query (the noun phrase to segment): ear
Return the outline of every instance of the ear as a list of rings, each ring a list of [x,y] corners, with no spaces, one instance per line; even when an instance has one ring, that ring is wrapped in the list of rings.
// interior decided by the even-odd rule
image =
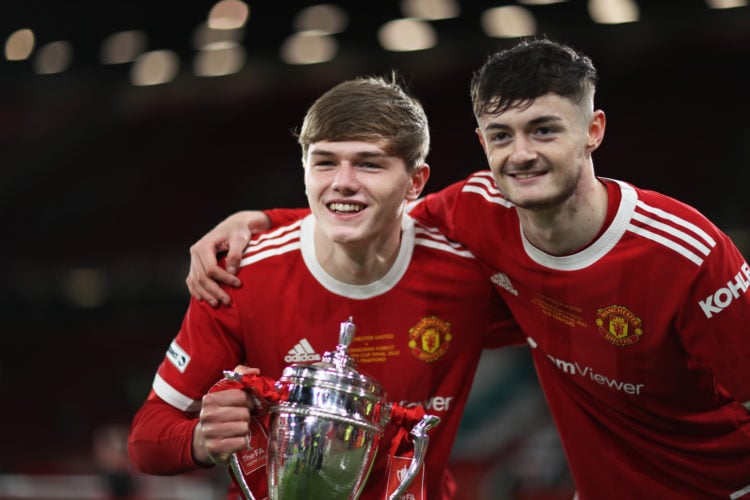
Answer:
[[[430,174],[430,168],[428,164],[424,164],[414,169],[414,170],[411,174],[411,183],[407,192],[406,197],[406,201],[414,201],[420,196],[426,184]]]
[[[481,146],[485,154],[486,157],[487,153],[487,150],[485,141],[484,136],[480,128],[478,127],[476,128],[475,129],[475,133],[477,136],[479,140]]]
[[[595,110],[589,125],[588,132],[586,151],[589,155],[591,153],[599,147],[603,140],[606,126],[606,117],[604,111],[600,110]]]

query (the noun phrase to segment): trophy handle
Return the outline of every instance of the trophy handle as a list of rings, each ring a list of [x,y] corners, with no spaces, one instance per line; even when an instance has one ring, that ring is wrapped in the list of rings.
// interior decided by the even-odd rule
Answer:
[[[230,467],[237,484],[240,489],[244,499],[249,500],[257,500],[251,491],[247,483],[240,467],[239,460],[236,452],[230,455],[229,462]]]
[[[388,497],[388,500],[398,500],[410,485],[416,475],[423,464],[429,441],[428,430],[437,425],[440,421],[439,417],[433,415],[426,414],[422,418],[413,428],[410,433],[413,439],[414,445],[414,455],[406,474],[396,490]]]

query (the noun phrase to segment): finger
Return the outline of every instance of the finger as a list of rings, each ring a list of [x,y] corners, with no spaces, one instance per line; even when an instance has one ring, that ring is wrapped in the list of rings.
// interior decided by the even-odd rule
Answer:
[[[231,302],[231,298],[227,291],[220,286],[218,282],[225,278],[214,272],[208,272],[210,273],[202,274],[199,278],[195,278],[197,282],[194,286],[206,299],[211,305],[215,307],[220,303],[228,306]],[[231,277],[233,276],[226,273],[226,275]]]
[[[191,259],[191,267],[186,282],[191,295],[198,300],[204,300],[214,307],[217,307],[220,301],[229,300],[228,295],[217,285],[211,280],[206,278],[207,272],[199,255],[194,255]]]
[[[236,280],[237,278],[228,273],[217,264],[214,255],[210,253],[197,252],[191,261],[191,274],[193,274],[194,280],[193,286],[199,294],[213,306],[216,307],[219,302],[228,305],[231,301],[229,294],[221,287],[219,283],[231,284],[226,281]]]
[[[226,266],[228,271],[233,274],[237,273],[239,269],[243,252],[250,238],[250,232],[244,232],[233,233],[229,240],[229,248],[226,257]],[[238,284],[235,286],[240,286],[239,279],[237,279]]]
[[[225,421],[217,419],[217,414],[211,414],[201,418],[201,425],[203,434],[206,439],[220,439],[241,436],[246,434],[249,430],[249,421],[250,417],[247,408],[238,408],[231,412],[235,415],[241,415],[243,409],[246,417]],[[224,415],[230,412],[222,412]]]
[[[211,439],[206,442],[206,449],[214,463],[219,464],[223,464],[227,463],[231,454],[242,450],[246,449],[248,443],[247,434],[246,435],[220,439]]]
[[[227,270],[218,265],[214,265],[206,268],[206,275],[210,278],[216,282],[222,283],[236,288],[241,285],[241,281],[233,274]]]
[[[199,302],[204,301],[204,300],[209,303],[215,308],[218,304],[218,300],[205,292],[197,277],[194,268],[191,267],[190,271],[185,281],[191,296]]]
[[[257,368],[252,368],[245,365],[237,365],[234,369],[234,371],[243,375],[248,375],[253,374],[257,375],[260,374],[260,370]]]
[[[250,416],[248,405],[250,404],[251,397],[245,390],[235,388],[209,393],[203,396],[200,417],[201,422],[224,423],[240,422],[247,426]]]

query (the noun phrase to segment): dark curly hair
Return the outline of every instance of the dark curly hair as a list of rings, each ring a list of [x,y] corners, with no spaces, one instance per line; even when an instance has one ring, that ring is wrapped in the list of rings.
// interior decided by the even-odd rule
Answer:
[[[471,83],[471,97],[474,114],[478,118],[483,115],[501,113],[511,107],[530,105],[536,98],[549,93],[554,93],[577,102],[588,96],[593,97],[598,78],[597,71],[589,57],[568,46],[543,38],[522,41],[511,48],[499,51],[491,55],[480,69],[474,73]]]

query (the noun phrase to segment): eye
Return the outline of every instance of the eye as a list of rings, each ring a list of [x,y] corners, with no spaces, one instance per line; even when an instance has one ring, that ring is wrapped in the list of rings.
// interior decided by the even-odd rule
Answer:
[[[367,162],[363,162],[358,165],[358,166],[363,169],[368,170],[379,170],[383,168],[382,166],[374,163]]]
[[[322,159],[313,162],[313,166],[314,166],[318,168],[328,168],[333,167],[335,166],[335,162],[331,160],[327,159]]]
[[[510,137],[508,133],[502,132],[497,132],[490,135],[490,141],[493,142],[501,142],[506,141]]]
[[[557,128],[549,126],[540,126],[534,130],[534,135],[536,135],[542,137],[547,137],[555,134],[558,130]]]

